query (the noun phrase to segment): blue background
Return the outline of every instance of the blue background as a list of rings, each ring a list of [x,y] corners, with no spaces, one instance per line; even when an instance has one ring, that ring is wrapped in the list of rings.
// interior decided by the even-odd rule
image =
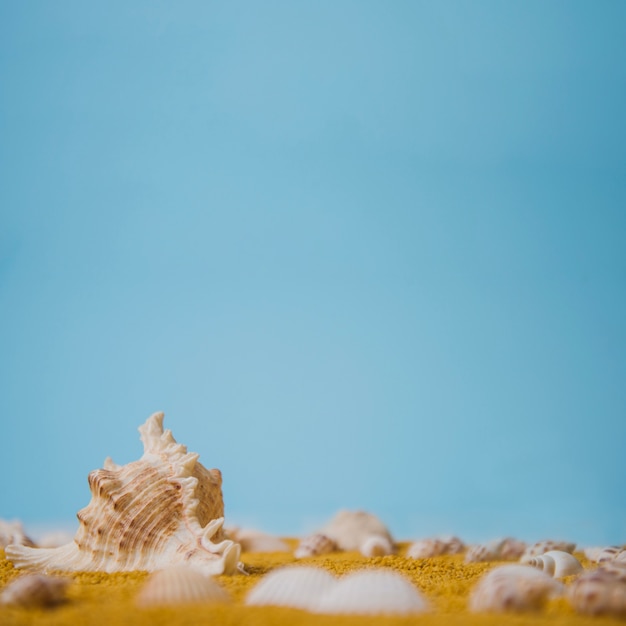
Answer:
[[[626,2],[446,2],[337,0],[317,2],[0,2],[0,409],[2,432],[0,516],[37,524],[76,524],[74,514],[89,501],[86,475],[109,455],[122,464],[142,455],[136,428],[154,411],[165,410],[165,425],[208,466],[223,470],[227,521],[291,536],[312,529],[340,508],[364,508],[380,515],[399,539],[452,531],[471,542],[509,534],[528,540],[563,538],[590,544],[626,542],[626,37]]]

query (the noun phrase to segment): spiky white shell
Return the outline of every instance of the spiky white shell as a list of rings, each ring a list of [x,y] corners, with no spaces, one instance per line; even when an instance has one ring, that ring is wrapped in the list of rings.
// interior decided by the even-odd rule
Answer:
[[[229,594],[211,577],[187,565],[180,564],[152,573],[141,590],[137,597],[136,602],[140,607],[149,607],[182,604],[199,603],[224,603],[230,600]]]
[[[541,608],[548,598],[561,594],[564,586],[547,574],[530,566],[517,564],[508,564],[495,567],[482,577],[470,594],[469,609],[473,612],[506,612],[511,611],[520,612],[537,610]]]
[[[583,574],[568,588],[568,597],[573,607],[577,612],[588,615],[611,615],[620,617],[626,615],[626,569],[609,562],[605,568],[604,564],[595,570]]]
[[[8,544],[32,546],[34,545],[32,540],[26,535],[22,523],[18,520],[7,521],[9,520],[0,519],[0,548],[5,548]]]
[[[367,557],[376,557],[390,555],[394,553],[394,547],[387,537],[379,535],[371,535],[360,545],[360,553]]]
[[[0,595],[0,604],[9,605],[16,605],[24,607],[44,607],[54,605],[64,600],[66,596],[66,589],[70,583],[69,579],[41,574],[27,574],[18,577],[6,586]]]
[[[394,542],[390,532],[379,518],[372,514],[364,511],[357,511],[341,510],[319,532],[330,538],[337,546],[339,550],[348,551],[358,550],[363,552],[367,548],[367,543],[372,537],[381,538],[389,545],[393,546]]]
[[[576,557],[569,553],[564,551],[552,550],[538,556],[532,557],[522,557],[522,563],[535,567],[556,578],[561,578],[572,575],[579,574],[583,569],[581,564]]]
[[[336,544],[327,536],[321,533],[316,533],[303,538],[294,552],[295,558],[305,558],[323,555],[335,551],[337,548]]]
[[[323,596],[315,612],[329,614],[352,614],[369,615],[388,614],[407,615],[426,612],[429,608],[427,601],[412,583],[399,573],[384,569],[359,571],[345,576],[338,580],[330,591]]]
[[[619,546],[607,546],[605,547],[587,547],[583,551],[586,557],[590,560],[598,563],[602,563],[612,561],[616,559],[619,560],[626,558],[626,552]]]
[[[246,604],[259,606],[268,605],[295,608],[311,611],[316,611],[322,599],[334,586],[336,579],[327,571],[321,568],[292,566],[288,566],[273,571],[265,575],[257,585],[250,591],[245,600]]]
[[[239,557],[239,545],[222,537],[223,505],[220,470],[207,470],[198,461],[198,453],[188,453],[186,447],[176,442],[170,430],[163,431],[163,413],[154,413],[139,429],[144,447],[144,455],[138,460],[120,467],[107,459],[105,468],[89,473],[89,483],[92,495],[91,503],[77,514],[80,526],[72,543],[53,549],[41,549],[12,545],[6,547],[6,556],[16,567],[41,570],[96,571],[110,572],[140,570],[154,571],[181,562],[189,563],[209,574],[235,573]]]

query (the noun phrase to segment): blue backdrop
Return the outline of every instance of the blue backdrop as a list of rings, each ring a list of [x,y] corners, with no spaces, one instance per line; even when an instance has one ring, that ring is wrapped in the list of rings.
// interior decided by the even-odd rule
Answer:
[[[70,521],[89,499],[86,475],[109,455],[122,464],[142,454],[136,428],[155,410],[165,410],[165,425],[208,466],[223,470],[227,520],[287,535],[308,531],[342,507],[367,509],[380,515],[400,539],[453,531],[470,542],[508,534],[524,539],[563,538],[592,544],[626,542],[626,184],[626,2],[463,1],[137,2],[0,2],[0,410],[2,433],[0,517],[50,524]]]

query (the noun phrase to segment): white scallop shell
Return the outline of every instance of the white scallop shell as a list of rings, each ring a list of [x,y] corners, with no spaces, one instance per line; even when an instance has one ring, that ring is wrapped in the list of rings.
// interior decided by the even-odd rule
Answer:
[[[0,595],[0,604],[7,605],[16,605],[24,607],[43,607],[55,605],[63,601],[66,597],[66,590],[71,581],[65,578],[40,574],[27,574],[18,577],[6,586]]]
[[[303,538],[294,552],[295,558],[305,558],[323,555],[335,551],[337,548],[336,544],[327,536],[321,533],[316,533],[307,537]]]
[[[390,533],[382,521],[373,514],[363,511],[357,511],[341,510],[319,532],[330,538],[337,546],[340,551],[361,551],[371,537],[384,538],[389,545],[393,546],[394,542]]]
[[[249,553],[272,552],[289,552],[290,548],[284,541],[277,537],[254,529],[249,529],[229,528],[226,533],[228,538],[238,543],[241,547],[241,551]]]
[[[573,553],[576,547],[576,544],[571,542],[551,540],[542,540],[527,547],[522,556],[522,558],[538,556],[550,551],[555,550]]]
[[[245,601],[247,605],[261,606],[265,605],[280,606],[315,611],[323,598],[334,586],[336,579],[327,571],[321,568],[298,566],[288,566],[273,571],[265,575],[261,580],[248,594]]]
[[[147,607],[196,603],[222,603],[230,601],[230,596],[213,578],[187,565],[180,564],[152,573],[138,595],[136,601],[138,606]]]
[[[407,615],[426,612],[429,608],[427,601],[412,583],[399,573],[384,568],[374,570],[362,570],[345,576],[335,583],[332,589],[322,597],[320,604],[316,608],[314,612],[328,614],[352,614],[369,615],[388,614]]]
[[[0,548],[5,548],[8,544],[32,546],[35,545],[30,538],[26,536],[22,523],[18,520],[7,521],[9,520],[0,519]]]
[[[583,571],[582,565],[575,556],[567,552],[555,550],[552,550],[538,556],[532,557],[522,557],[521,562],[528,565],[535,567],[556,578],[561,578],[572,575],[578,574]]]
[[[515,564],[497,566],[482,577],[471,593],[468,606],[471,612],[504,612],[513,611],[520,612],[537,610],[541,608],[548,598],[561,594],[563,589],[562,584],[540,570],[525,565]]]
[[[89,483],[92,494],[91,503],[77,514],[80,526],[73,541],[64,546],[52,549],[41,549],[12,545],[6,547],[6,556],[16,567],[42,570],[93,571],[111,572],[141,570],[154,571],[181,562],[192,564],[209,574],[235,573],[239,558],[239,546],[223,537],[223,505],[220,470],[207,470],[198,461],[198,453],[188,453],[186,447],[176,442],[169,430],[163,431],[163,413],[155,413],[139,429],[145,453],[139,460],[120,467],[108,459],[103,469],[89,473]]]
[[[626,615],[626,569],[618,568],[616,573],[612,565],[608,568],[600,567],[596,570],[584,573],[568,588],[568,597],[574,609],[579,613],[590,615],[611,615],[620,617]]]
[[[427,603],[416,588],[402,575],[386,569],[364,570],[347,575],[338,580],[327,571],[321,568],[289,566],[274,571],[266,575],[247,596],[246,605],[271,605],[303,609],[316,613],[339,613],[372,614],[388,613],[405,614],[422,612],[428,609]]]

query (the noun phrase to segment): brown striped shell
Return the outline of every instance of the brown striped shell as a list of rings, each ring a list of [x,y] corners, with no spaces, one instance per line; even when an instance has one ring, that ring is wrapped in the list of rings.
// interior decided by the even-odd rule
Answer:
[[[198,461],[198,453],[188,453],[185,446],[177,443],[169,430],[163,430],[163,413],[154,413],[139,430],[144,447],[144,455],[138,460],[120,467],[107,458],[104,468],[90,472],[88,480],[92,496],[89,505],[78,512],[79,528],[72,542],[58,548],[42,549],[13,545],[6,547],[6,556],[16,567],[39,570],[98,571],[110,572],[140,570],[154,571],[178,563],[188,563],[209,574],[233,573],[238,567],[239,545],[223,538],[223,509],[220,470],[207,470]]]

